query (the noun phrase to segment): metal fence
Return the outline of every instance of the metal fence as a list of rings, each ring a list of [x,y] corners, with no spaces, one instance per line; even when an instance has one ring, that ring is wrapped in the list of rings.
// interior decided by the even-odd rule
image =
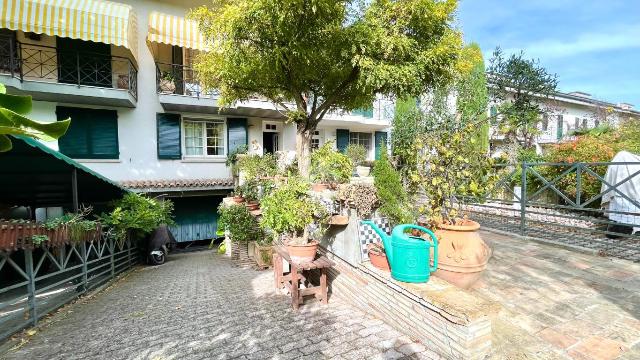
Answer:
[[[128,241],[122,243],[98,234],[93,241],[83,242],[56,247],[41,246],[30,249],[22,249],[12,252],[0,252],[0,340],[4,339],[23,328],[36,325],[38,321],[50,312],[92,289],[104,284],[120,273],[130,268],[138,262],[137,249]]]
[[[494,186],[490,188],[482,199],[463,198],[464,208],[469,216],[477,220],[485,227],[519,234],[523,236],[535,238],[562,245],[592,250],[602,255],[613,256],[639,262],[640,258],[640,199],[634,197],[628,193],[627,188],[631,182],[640,180],[640,163],[607,162],[589,163],[525,163],[514,166],[503,166],[498,168],[499,180]],[[625,167],[625,176],[614,182],[605,180],[606,169],[613,169],[617,167]],[[609,201],[603,202],[603,197]]]

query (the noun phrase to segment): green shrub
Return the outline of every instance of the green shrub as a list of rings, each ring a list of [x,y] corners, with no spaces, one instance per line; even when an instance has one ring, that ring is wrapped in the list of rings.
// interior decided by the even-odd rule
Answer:
[[[227,230],[228,231],[232,241],[237,242],[259,241],[264,237],[257,220],[243,204],[234,204],[230,205],[220,204],[218,211],[219,215],[218,226]]]
[[[271,177],[277,175],[277,158],[272,154],[266,154],[264,155],[249,155],[241,157],[238,157],[237,163],[237,167],[239,171],[243,172],[245,180],[259,180],[264,177]]]
[[[311,177],[313,181],[321,183],[347,183],[352,175],[353,165],[350,159],[345,155],[333,149],[333,142],[328,142],[313,152],[311,156]]]
[[[262,214],[261,227],[266,230],[272,231],[276,236],[283,235],[299,243],[304,243],[308,242],[309,238],[308,226],[314,222],[314,218],[319,217],[321,218],[325,216],[324,209],[321,204],[309,195],[310,186],[307,182],[300,178],[292,177],[284,184],[277,188],[269,195],[263,199],[261,204]]]
[[[354,166],[358,166],[362,164],[366,159],[367,155],[367,151],[365,147],[359,144],[349,144],[345,150],[345,154],[351,161]]]
[[[400,173],[395,170],[390,162],[386,151],[382,151],[380,159],[375,162],[373,171],[374,183],[381,206],[379,208],[381,214],[388,218],[392,225],[396,225],[406,223],[413,223],[415,218],[410,205],[406,189],[403,187]]]
[[[111,229],[116,239],[120,241],[124,241],[130,232],[134,237],[140,238],[156,229],[159,225],[174,225],[172,218],[173,204],[170,200],[159,200],[133,193],[126,193],[124,197],[114,203],[114,209],[108,214],[104,213],[98,217],[100,222]]]

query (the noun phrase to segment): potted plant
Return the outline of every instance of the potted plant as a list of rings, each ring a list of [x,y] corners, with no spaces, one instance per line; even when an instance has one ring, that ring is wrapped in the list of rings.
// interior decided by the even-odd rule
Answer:
[[[311,156],[311,169],[310,176],[314,183],[313,188],[314,191],[323,191],[327,189],[331,186],[337,184],[347,183],[351,176],[353,165],[351,161],[346,155],[342,154],[334,149],[333,142],[328,142],[313,152]]]
[[[118,76],[117,85],[119,89],[129,90],[129,74],[119,74]]]
[[[231,240],[233,246],[243,246],[247,247],[249,242],[255,241],[259,241],[264,238],[264,234],[259,226],[258,221],[249,211],[245,205],[237,204],[225,205],[223,202],[218,209],[219,217],[218,222],[218,226],[226,230]]]
[[[259,197],[259,186],[256,180],[248,180],[250,181],[245,181],[245,183],[236,189],[241,192],[242,196],[246,200],[245,206],[251,211],[259,209],[260,205],[258,201]]]
[[[379,202],[379,206],[378,210],[380,214],[387,218],[392,227],[401,224],[415,223],[417,216],[409,198],[408,191],[403,187],[401,174],[394,168],[389,159],[387,152],[383,150],[379,160],[375,163],[373,171],[374,184]]]
[[[390,268],[383,244],[378,242],[367,245],[368,253],[371,264],[375,267],[382,270],[386,271],[390,271]]]
[[[494,178],[489,173],[491,166],[491,160],[472,146],[476,132],[473,124],[445,129],[435,128],[416,139],[415,144],[418,162],[417,171],[411,176],[418,180],[418,189],[426,195],[426,200],[419,210],[424,214],[420,222],[422,225],[436,229],[435,233],[438,238],[438,268],[435,275],[463,288],[467,288],[477,281],[486,267],[491,251],[478,232],[480,225],[462,215],[460,197],[477,197],[482,195],[481,189]]]
[[[175,80],[175,76],[172,72],[168,71],[163,71],[162,73],[161,71],[161,76],[159,82],[159,87],[162,94],[171,94],[175,93],[176,87]]]
[[[349,144],[345,150],[345,155],[350,159],[352,163],[355,168],[355,173],[360,177],[365,177],[369,176],[371,168],[364,163],[366,159],[367,155],[367,151],[365,147],[359,144]]]
[[[285,238],[285,244],[293,262],[302,263],[312,261],[315,257],[319,243],[314,240],[310,227],[317,219],[320,223],[325,217],[325,212],[323,206],[309,194],[309,183],[298,177],[291,177],[286,183],[277,188],[262,200],[262,218],[260,225],[265,229],[272,231],[275,236],[281,236]]]
[[[378,203],[378,199],[375,186],[373,184],[365,183],[351,183],[347,184],[341,184],[338,188],[337,198],[356,210],[356,215],[361,219],[367,219],[371,217]]]

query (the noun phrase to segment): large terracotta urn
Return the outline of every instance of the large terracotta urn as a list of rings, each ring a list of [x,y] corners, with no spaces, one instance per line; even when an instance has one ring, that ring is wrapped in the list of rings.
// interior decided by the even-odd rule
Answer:
[[[483,271],[486,267],[491,254],[491,250],[487,244],[483,241],[479,234],[480,224],[474,221],[468,220],[461,220],[455,225],[440,224],[435,233],[438,239],[438,267],[434,275],[463,289],[467,289],[473,285],[481,276]]]

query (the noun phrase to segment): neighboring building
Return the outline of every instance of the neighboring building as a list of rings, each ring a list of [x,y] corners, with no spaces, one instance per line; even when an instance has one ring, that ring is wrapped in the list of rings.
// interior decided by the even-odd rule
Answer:
[[[576,130],[589,129],[606,124],[616,126],[622,121],[629,118],[640,118],[640,111],[634,110],[633,105],[625,103],[614,104],[594,99],[590,94],[582,92],[561,93],[557,91],[546,103],[550,114],[541,118],[538,128],[540,132],[536,140],[536,145],[540,150],[547,145],[573,139],[572,133]],[[499,153],[505,137],[497,131],[497,127],[491,127],[490,134],[492,153]],[[488,111],[489,115],[495,115],[496,111],[495,104],[491,104]]]
[[[219,109],[216,93],[204,93],[192,68],[194,56],[207,49],[194,23],[183,18],[189,9],[209,2],[192,0],[122,0],[115,2],[92,0],[0,0],[4,9],[0,13],[0,82],[5,84],[10,93],[32,95],[34,100],[32,118],[44,121],[55,121],[71,117],[72,122],[67,134],[58,141],[46,145],[74,159],[94,171],[137,191],[170,198],[175,202],[176,238],[182,241],[209,239],[215,236],[217,218],[216,209],[221,200],[233,187],[230,170],[225,164],[227,154],[242,145],[247,145],[250,153],[295,151],[295,126],[285,123],[283,117],[270,102],[256,98],[227,109]],[[374,159],[379,152],[378,143],[386,138],[393,112],[394,102],[378,99],[370,110],[328,114],[321,123],[313,139],[315,147],[334,139],[340,149],[350,143],[360,143],[368,149],[369,159]]]

